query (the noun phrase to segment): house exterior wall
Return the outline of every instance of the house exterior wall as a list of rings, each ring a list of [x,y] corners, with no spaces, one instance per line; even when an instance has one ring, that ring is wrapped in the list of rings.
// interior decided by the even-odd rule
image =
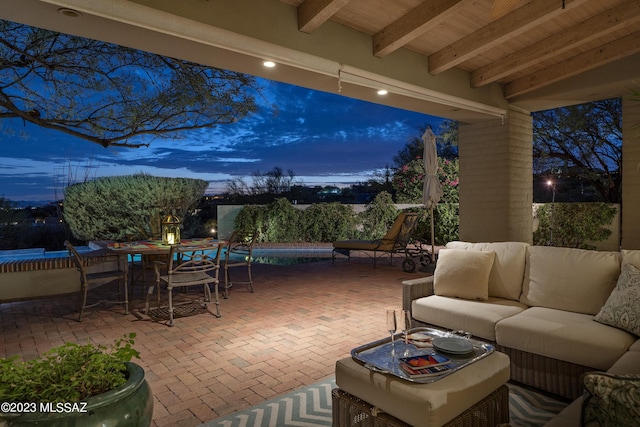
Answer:
[[[625,249],[640,249],[640,102],[623,98],[622,102],[623,114],[622,174],[622,208],[621,219],[622,223],[621,232],[622,236],[621,247]]]
[[[495,120],[466,124],[461,123],[459,129],[460,181],[460,239],[464,241],[513,241],[532,242],[532,213],[533,191],[532,148],[532,119],[529,113],[512,107],[505,121]]]

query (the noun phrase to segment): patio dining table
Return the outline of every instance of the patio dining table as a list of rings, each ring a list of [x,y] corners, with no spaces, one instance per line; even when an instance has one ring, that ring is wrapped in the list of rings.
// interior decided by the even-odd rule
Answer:
[[[162,240],[141,240],[132,242],[112,242],[107,245],[107,249],[120,254],[125,254],[130,257],[131,270],[130,279],[131,281],[130,286],[132,293],[135,283],[141,278],[144,285],[145,263],[145,259],[152,264],[157,260],[158,256],[167,256],[172,245],[167,244],[163,244]],[[220,250],[227,245],[227,241],[210,238],[194,238],[190,239],[181,239],[180,246],[187,246],[196,250],[200,247],[204,249],[214,243],[220,245]],[[140,271],[136,274],[135,269],[136,255],[139,255],[142,266]]]
[[[139,240],[141,241],[127,242],[115,242],[107,244],[107,248],[115,252],[131,255],[161,255],[169,253],[171,245],[163,244],[162,240]],[[205,247],[213,243],[219,243],[222,247],[226,246],[226,241],[209,238],[194,238],[190,239],[182,239],[179,245],[193,247],[197,249],[199,247]]]

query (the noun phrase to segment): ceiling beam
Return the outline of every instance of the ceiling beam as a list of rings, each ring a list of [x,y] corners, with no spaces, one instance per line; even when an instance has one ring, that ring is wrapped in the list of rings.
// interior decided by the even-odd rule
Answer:
[[[400,48],[414,39],[422,35],[432,27],[448,19],[452,19],[455,13],[461,9],[465,2],[462,0],[437,0],[432,2],[426,1],[421,4],[384,28],[373,36],[373,54],[378,57],[383,57]]]
[[[512,10],[517,7],[519,3],[523,2],[523,0],[494,0],[491,7],[491,21],[499,18],[510,12]]]
[[[567,59],[556,65],[548,67],[543,70],[515,80],[509,83],[504,86],[504,95],[507,100],[562,80],[582,73],[606,64],[640,52],[640,32],[636,32],[614,41],[599,47]]]
[[[480,68],[471,73],[471,87],[480,87],[491,83],[518,72],[552,57],[562,55],[580,45],[619,29],[635,24],[640,21],[640,3],[635,0],[630,0],[612,9],[606,11],[562,32],[553,35],[529,47],[523,49]]]
[[[339,10],[351,0],[306,0],[297,7],[298,21],[298,27],[300,31],[307,33],[311,33],[327,21]]]
[[[564,0],[564,9],[561,2],[545,0],[533,0],[510,13],[434,53],[429,56],[429,73],[438,74],[456,66],[475,56],[479,55],[514,36],[525,32],[544,22],[552,19],[563,13],[568,13],[572,9],[583,4],[590,0]]]

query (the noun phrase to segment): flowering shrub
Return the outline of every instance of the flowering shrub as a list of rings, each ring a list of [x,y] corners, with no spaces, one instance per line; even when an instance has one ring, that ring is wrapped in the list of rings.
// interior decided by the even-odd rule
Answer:
[[[459,192],[458,187],[459,181],[458,176],[459,164],[457,159],[451,160],[438,157],[438,171],[437,175],[442,185],[443,194],[439,202],[434,209],[434,228],[435,240],[437,244],[444,244],[450,241],[458,239],[459,218],[458,213]],[[418,157],[397,170],[393,178],[393,183],[398,203],[413,203],[418,204],[422,203],[423,187],[425,172],[422,158]],[[414,236],[430,240],[430,211],[425,208],[420,208],[421,215],[417,231]]]
[[[393,185],[396,192],[396,198],[398,203],[422,203],[423,185],[425,174],[424,166],[422,158],[416,158],[397,170],[393,178]],[[457,158],[453,160],[438,158],[438,177],[442,185],[443,191],[443,195],[440,201],[444,203],[459,203],[458,185],[459,184],[458,175],[459,167]]]

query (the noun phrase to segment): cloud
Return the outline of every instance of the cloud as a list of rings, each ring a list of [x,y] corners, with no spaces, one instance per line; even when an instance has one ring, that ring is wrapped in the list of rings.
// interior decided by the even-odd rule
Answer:
[[[308,184],[363,181],[375,171],[392,163],[394,155],[414,137],[419,137],[422,127],[430,123],[435,129],[441,119],[425,115],[361,101],[334,94],[310,90],[290,85],[261,80],[264,86],[263,97],[258,98],[259,112],[234,124],[182,133],[171,139],[156,138],[150,141],[150,146],[136,149],[106,148],[59,132],[44,129],[15,120],[3,122],[4,130],[0,137],[2,163],[0,176],[3,180],[1,195],[14,200],[54,200],[68,180],[141,173],[159,176],[191,177],[210,181],[215,192],[223,190],[225,183],[235,178],[245,177],[256,171],[266,172],[277,166],[292,172]]]

